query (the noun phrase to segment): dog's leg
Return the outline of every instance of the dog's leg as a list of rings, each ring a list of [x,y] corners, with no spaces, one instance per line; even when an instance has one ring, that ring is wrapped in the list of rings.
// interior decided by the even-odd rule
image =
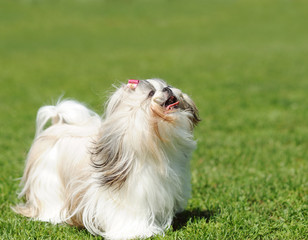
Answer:
[[[28,217],[43,221],[48,221],[53,223],[57,223],[61,222],[61,210],[64,204],[64,188],[58,173],[58,165],[59,155],[55,139],[47,137],[41,137],[36,140],[33,145],[28,156],[26,167],[22,181],[24,185],[24,187],[18,197],[25,197],[27,203],[16,206],[14,210],[19,213]]]

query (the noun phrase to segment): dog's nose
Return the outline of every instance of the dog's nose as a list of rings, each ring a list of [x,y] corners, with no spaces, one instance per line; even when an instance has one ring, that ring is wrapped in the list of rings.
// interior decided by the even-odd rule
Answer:
[[[173,95],[173,94],[172,90],[168,87],[165,87],[165,89],[164,87],[162,91],[165,92],[167,92],[169,96]]]

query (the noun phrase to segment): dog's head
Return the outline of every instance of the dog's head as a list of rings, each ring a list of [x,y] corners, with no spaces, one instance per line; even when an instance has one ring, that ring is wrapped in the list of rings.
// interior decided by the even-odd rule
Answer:
[[[106,118],[107,118],[115,114],[120,114],[124,112],[129,115],[129,113],[134,114],[141,111],[145,121],[152,118],[152,122],[163,121],[170,123],[175,123],[185,117],[190,121],[192,127],[196,125],[200,121],[197,108],[191,98],[180,90],[169,85],[164,81],[160,79],[150,79],[146,80],[138,81],[125,85],[122,85],[111,97],[108,102],[106,110]]]

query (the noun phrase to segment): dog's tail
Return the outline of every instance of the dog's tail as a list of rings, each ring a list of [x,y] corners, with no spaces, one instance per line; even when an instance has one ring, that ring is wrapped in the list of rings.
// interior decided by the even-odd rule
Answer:
[[[44,106],[40,108],[37,114],[36,123],[36,137],[38,137],[43,131],[47,124],[51,121],[51,125],[59,124],[80,125],[87,123],[91,119],[100,117],[96,113],[89,109],[84,105],[76,101],[72,100],[64,100],[60,101],[55,105]]]

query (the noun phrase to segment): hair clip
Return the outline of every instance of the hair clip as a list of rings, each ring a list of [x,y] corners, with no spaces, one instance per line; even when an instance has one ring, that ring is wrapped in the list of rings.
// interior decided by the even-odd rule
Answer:
[[[136,88],[140,81],[138,80],[133,79],[129,79],[128,82],[127,86],[131,89],[135,90],[134,89]]]

